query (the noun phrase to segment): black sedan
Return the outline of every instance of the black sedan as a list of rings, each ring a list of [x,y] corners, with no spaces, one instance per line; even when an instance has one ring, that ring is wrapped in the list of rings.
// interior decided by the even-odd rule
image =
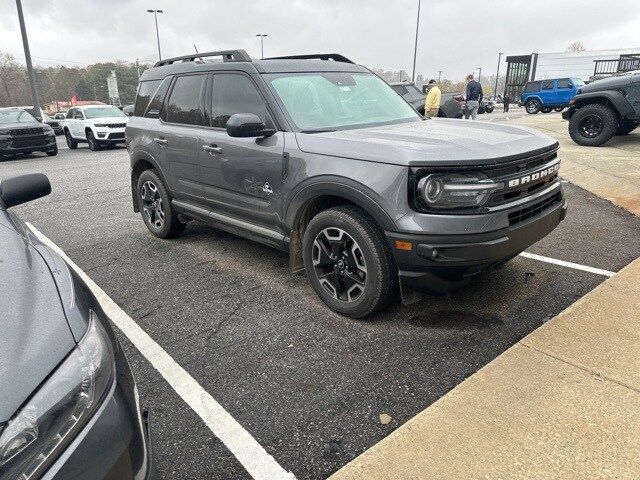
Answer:
[[[3,179],[0,186],[0,328],[0,479],[132,479],[141,480],[149,477],[151,463],[146,416],[140,410],[136,385],[126,359],[107,317],[87,286],[54,251],[38,240],[28,227],[7,208],[47,195],[51,189],[49,181],[44,174],[29,174]]]
[[[424,109],[426,96],[413,82],[396,82],[389,85],[398,93],[422,115],[424,115]],[[453,118],[460,118],[463,116],[462,112],[461,101],[463,100],[462,96],[456,93],[442,93],[441,102],[438,114],[438,117]]]

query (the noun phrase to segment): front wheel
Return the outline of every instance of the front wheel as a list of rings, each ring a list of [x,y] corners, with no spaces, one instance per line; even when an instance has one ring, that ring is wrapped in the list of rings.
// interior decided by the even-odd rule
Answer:
[[[307,277],[316,293],[327,306],[341,314],[354,318],[361,318],[374,313],[384,307],[394,298],[397,291],[397,270],[390,247],[382,230],[366,212],[355,206],[340,206],[323,211],[315,216],[308,225],[303,237],[303,257]]]
[[[528,114],[536,114],[540,111],[542,106],[540,101],[536,99],[532,99],[528,101],[527,101],[525,105],[525,108]]]
[[[45,152],[49,156],[56,156],[58,154],[58,150],[57,145],[54,149]]]
[[[146,170],[141,175],[137,184],[137,199],[143,220],[152,234],[160,238],[173,238],[179,236],[184,230],[186,225],[179,221],[178,215],[171,203],[171,199],[158,173],[154,170]]]
[[[78,144],[78,143],[71,135],[69,131],[70,130],[65,130],[64,134],[68,148],[72,150],[77,148]]]
[[[569,122],[569,133],[574,142],[583,146],[601,146],[613,137],[618,127],[618,118],[616,113],[608,106],[601,104],[591,104],[580,108],[574,113]]]
[[[86,136],[88,145],[90,150],[93,151],[97,151],[101,150],[101,146],[95,138],[92,132],[91,131],[87,131]]]

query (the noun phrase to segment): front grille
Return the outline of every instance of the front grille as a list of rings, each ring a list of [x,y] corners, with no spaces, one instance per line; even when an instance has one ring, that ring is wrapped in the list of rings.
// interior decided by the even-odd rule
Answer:
[[[42,146],[47,144],[47,139],[42,137],[38,138],[33,138],[22,140],[14,140],[12,143],[12,148],[16,148],[35,147]]]
[[[43,132],[44,131],[40,128],[23,128],[21,129],[14,129],[10,130],[10,134],[16,136],[27,135],[42,134]]]
[[[126,123],[119,123],[117,124],[109,124],[108,127],[111,128],[124,128],[126,127]]]
[[[114,132],[116,133],[111,133],[108,135],[108,139],[124,139],[125,137],[125,136],[124,132]]]
[[[539,202],[516,211],[509,213],[508,217],[510,226],[516,225],[526,220],[534,217],[549,209],[562,200],[562,195],[560,191],[558,193]]]

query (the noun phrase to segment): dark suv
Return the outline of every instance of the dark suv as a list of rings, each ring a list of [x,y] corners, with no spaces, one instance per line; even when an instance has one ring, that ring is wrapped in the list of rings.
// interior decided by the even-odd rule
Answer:
[[[241,50],[192,55],[164,60],[142,74],[134,115],[125,129],[130,156],[133,204],[154,236],[165,238],[180,235],[189,220],[198,220],[287,251],[293,271],[304,269],[315,291],[329,307],[347,316],[364,317],[393,300],[398,289],[406,303],[419,299],[423,291],[442,294],[504,263],[552,231],[565,216],[566,207],[558,175],[557,141],[533,130],[483,122],[464,123],[451,119],[424,119],[377,75],[337,54],[311,55],[254,60]]]
[[[564,120],[569,120],[569,132],[571,137],[577,144],[585,146],[601,146],[616,135],[627,135],[640,125],[640,70],[618,76],[596,81],[580,88],[576,96],[572,98],[570,108],[562,114]]]

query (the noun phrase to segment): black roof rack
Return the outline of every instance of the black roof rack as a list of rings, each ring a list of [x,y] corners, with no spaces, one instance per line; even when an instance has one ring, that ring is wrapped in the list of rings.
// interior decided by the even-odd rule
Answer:
[[[228,50],[209,52],[197,53],[176,57],[169,58],[158,61],[154,66],[155,67],[170,65],[177,62],[193,62],[197,59],[201,59],[207,57],[222,57],[223,62],[230,62],[237,61],[250,62],[251,58],[246,51],[240,49],[236,50]]]
[[[326,54],[311,54],[295,55],[287,56],[271,57],[268,59],[308,59],[331,60],[345,63],[356,64],[354,62],[344,56],[340,54],[332,53]]]

